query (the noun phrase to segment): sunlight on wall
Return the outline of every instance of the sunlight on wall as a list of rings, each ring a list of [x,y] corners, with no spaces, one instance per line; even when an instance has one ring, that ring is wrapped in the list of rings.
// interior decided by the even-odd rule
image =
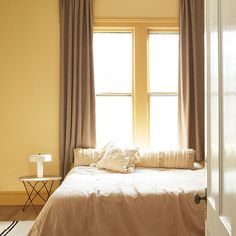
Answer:
[[[0,7],[0,105],[1,109],[0,114],[0,147],[1,151],[0,158],[0,191],[16,191],[23,190],[22,184],[18,182],[17,178],[22,175],[27,175],[35,173],[36,169],[34,164],[28,162],[28,155],[39,152],[51,153],[53,157],[53,161],[45,166],[45,173],[52,174],[59,174],[59,21],[58,0],[42,0],[38,1],[34,0],[0,0]],[[140,1],[130,0],[94,0],[94,15],[99,18],[116,17],[138,18],[147,17],[178,17],[178,0],[144,0]]]

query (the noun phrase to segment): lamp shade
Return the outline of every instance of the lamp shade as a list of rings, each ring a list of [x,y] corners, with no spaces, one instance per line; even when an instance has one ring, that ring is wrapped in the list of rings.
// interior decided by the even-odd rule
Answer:
[[[31,154],[33,155],[29,156],[29,161],[32,162],[36,162],[40,161],[45,162],[49,162],[53,159],[52,158],[51,154]]]
[[[51,154],[33,154],[29,156],[29,161],[32,162],[37,162],[37,177],[39,178],[43,178],[43,162],[49,162],[53,159],[52,158]]]

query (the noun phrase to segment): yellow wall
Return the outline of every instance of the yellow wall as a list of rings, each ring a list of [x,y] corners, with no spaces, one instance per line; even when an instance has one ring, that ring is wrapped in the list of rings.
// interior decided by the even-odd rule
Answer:
[[[58,9],[58,0],[1,0],[0,3],[0,191],[14,191],[23,190],[22,183],[18,182],[17,178],[23,175],[27,175],[35,173],[35,164],[28,162],[28,156],[33,153],[51,153],[53,156],[53,162],[45,165],[45,172],[49,174],[58,174],[58,152],[59,94],[59,32]]]
[[[94,0],[94,16],[100,18],[100,17],[105,18],[114,18],[112,17],[118,18],[122,17],[133,18],[158,18],[156,17],[163,18],[174,18],[178,17],[179,4],[179,0]]]
[[[35,173],[35,164],[28,162],[28,156],[33,153],[51,153],[53,156],[53,162],[45,164],[45,173],[50,174],[58,174],[59,172],[59,95],[59,23],[58,0],[0,0],[0,203],[8,204],[5,196],[13,195],[17,195],[18,191],[22,196],[23,186],[17,179],[20,175],[29,175]],[[94,14],[96,18],[161,18],[178,17],[178,0],[94,0]],[[12,198],[10,203],[14,202],[14,198]],[[17,203],[22,203],[21,199]]]

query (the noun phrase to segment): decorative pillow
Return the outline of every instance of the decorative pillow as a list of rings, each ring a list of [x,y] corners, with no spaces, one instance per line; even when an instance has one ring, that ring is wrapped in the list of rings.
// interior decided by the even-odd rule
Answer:
[[[112,147],[116,145],[116,143],[112,141],[111,141],[107,143],[100,151],[97,157],[99,160],[103,157],[106,152]]]
[[[137,155],[138,153],[138,149],[136,148],[123,148],[118,146],[114,143],[109,143],[109,145],[106,145],[105,152],[103,156],[100,161],[97,162],[96,166],[99,168],[105,169],[118,172],[125,173],[129,173],[134,171],[135,164],[139,161],[139,159]]]
[[[148,167],[169,168],[173,168],[188,169],[192,169],[194,166],[195,150],[191,149],[174,150],[170,151],[157,151],[145,149],[141,149],[143,150],[139,150],[140,157],[140,161],[137,165],[137,166],[142,167]]]
[[[101,151],[101,150],[96,149],[92,148],[78,148],[74,149],[74,166],[82,165],[83,166],[88,166],[92,163],[95,163],[101,159],[100,155]]]

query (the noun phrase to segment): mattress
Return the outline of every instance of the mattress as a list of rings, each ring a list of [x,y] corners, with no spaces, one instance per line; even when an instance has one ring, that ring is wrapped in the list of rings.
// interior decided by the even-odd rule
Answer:
[[[111,172],[104,170],[100,170],[93,167],[85,167],[79,166],[73,168],[68,174],[62,184],[51,196],[38,216],[28,235],[33,236],[55,236],[66,235],[71,236],[75,235],[80,236],[179,236],[204,236],[205,208],[205,204],[203,201],[198,205],[194,204],[193,194],[197,192],[203,194],[206,186],[205,175],[205,169],[191,170],[180,170],[149,168],[136,168],[134,173],[124,174]]]

